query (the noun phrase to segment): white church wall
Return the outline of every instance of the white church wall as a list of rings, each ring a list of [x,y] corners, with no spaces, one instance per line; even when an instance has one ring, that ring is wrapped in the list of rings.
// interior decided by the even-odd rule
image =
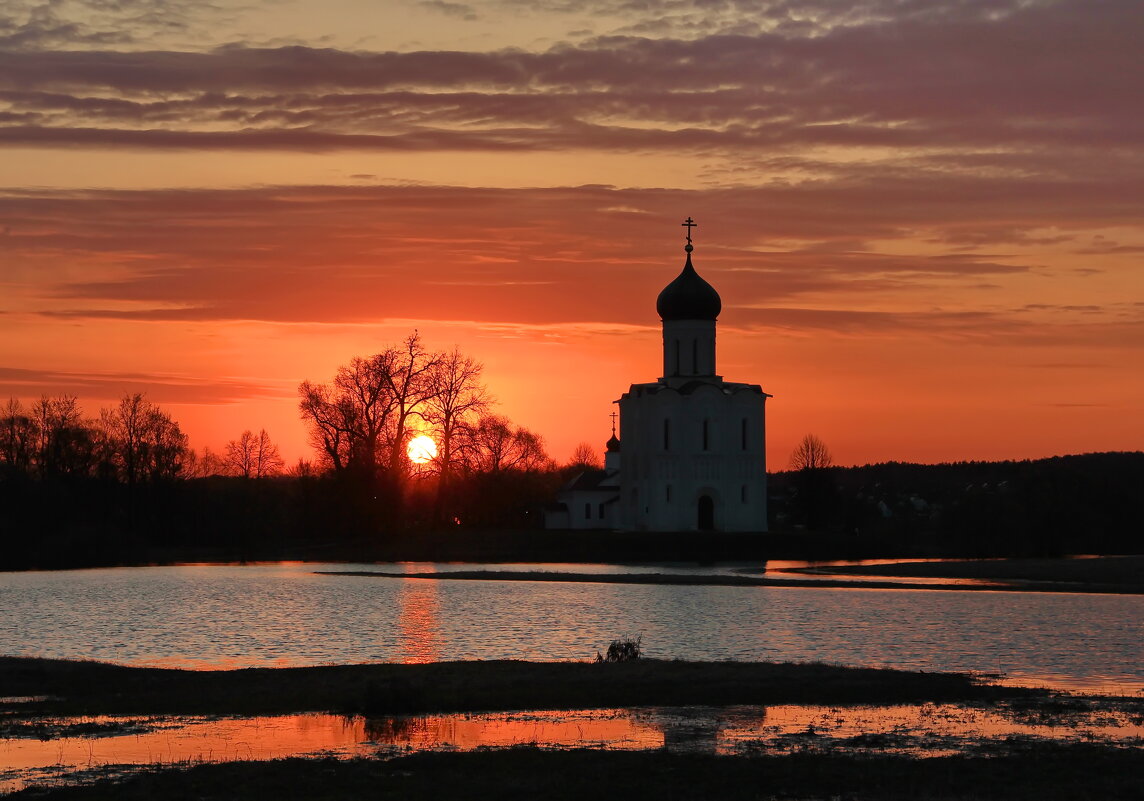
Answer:
[[[702,376],[711,377],[715,375],[716,358],[716,330],[714,321],[697,320],[671,321],[663,323],[664,358],[663,378]]]
[[[718,382],[692,388],[687,394],[663,385],[636,385],[621,401],[621,439],[625,446],[620,522],[626,527],[661,531],[696,530],[700,529],[700,501],[705,495],[714,501],[714,529],[730,531],[760,531],[766,529],[765,464],[765,396],[755,388]]]

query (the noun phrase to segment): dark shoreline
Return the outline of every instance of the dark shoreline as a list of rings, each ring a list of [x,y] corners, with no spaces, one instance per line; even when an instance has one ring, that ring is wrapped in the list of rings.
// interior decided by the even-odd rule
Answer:
[[[442,572],[348,571],[314,571],[320,575],[332,575],[425,580],[483,580],[639,584],[786,587],[833,589],[868,589],[984,591],[1117,594],[1144,594],[1144,557],[1105,557],[1083,560],[1012,560],[929,562],[905,562],[889,565],[791,569],[790,573],[812,573],[832,578],[806,578],[719,574],[643,573],[610,574],[543,571],[462,570]],[[940,578],[960,580],[964,583],[918,582],[847,578],[848,575]],[[1081,576],[1071,574],[1064,568],[1083,561],[1087,568]]]
[[[149,768],[103,779],[89,786],[32,786],[7,797],[53,801],[155,801],[265,801],[328,801],[365,798],[381,801],[452,798],[543,799],[547,801],[584,801],[588,799],[655,799],[663,801],[956,801],[1140,801],[1139,777],[1144,770],[1144,751],[1084,743],[1057,744],[1032,741],[1014,744],[1002,754],[984,747],[980,753],[919,759],[891,754],[802,753],[742,756],[673,753],[669,750],[624,752],[589,749],[551,750],[528,746],[468,752],[426,752],[386,759],[295,758],[262,762],[233,762]]]
[[[437,573],[427,572],[401,573],[386,570],[314,571],[331,575],[457,580],[557,581],[683,585],[754,586],[848,589],[938,590],[1118,594],[1144,595],[1144,555],[1107,555],[1088,557],[973,559],[945,559],[937,561],[918,561],[903,557],[891,564],[815,566],[792,568],[763,576],[766,558],[734,559],[657,559],[654,554],[611,561],[585,558],[590,554],[579,553],[546,560],[518,557],[498,561],[515,564],[580,564],[652,565],[664,562],[678,562],[696,566],[729,562],[759,565],[756,570],[739,574],[662,573],[618,574],[537,571],[496,571],[466,570]],[[265,554],[255,557],[206,551],[167,554],[165,558],[117,564],[85,565],[51,568],[55,570],[214,564],[324,563],[354,561],[383,565],[394,562],[427,561],[488,563],[498,560],[456,559],[432,559],[340,553],[314,554]],[[819,578],[800,578],[798,574],[813,574]],[[927,579],[911,583],[910,578]]]

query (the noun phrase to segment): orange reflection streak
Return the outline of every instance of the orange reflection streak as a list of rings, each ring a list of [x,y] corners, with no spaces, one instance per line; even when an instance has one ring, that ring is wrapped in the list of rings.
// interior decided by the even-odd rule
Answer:
[[[438,623],[438,613],[437,582],[430,580],[407,579],[403,582],[398,598],[399,650],[403,664],[438,662],[440,650],[440,639]],[[432,565],[417,566],[417,572],[433,572]]]
[[[179,718],[174,722],[157,719],[128,719],[102,716],[75,719],[71,721],[158,724],[155,730],[99,738],[69,737],[42,741],[37,739],[0,739],[0,761],[8,775],[0,774],[0,793],[11,792],[26,784],[79,769],[110,764],[148,764],[192,761],[215,762],[238,760],[266,760],[322,751],[359,756],[363,751],[361,744],[366,740],[363,720],[332,715],[293,715],[269,717],[228,719]]]

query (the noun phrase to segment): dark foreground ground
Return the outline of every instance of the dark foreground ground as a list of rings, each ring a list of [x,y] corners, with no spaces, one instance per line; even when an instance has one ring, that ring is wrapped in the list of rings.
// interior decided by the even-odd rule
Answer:
[[[83,786],[31,787],[10,796],[21,799],[235,799],[438,799],[442,797],[568,799],[815,799],[848,801],[1003,799],[1050,801],[1069,799],[1141,799],[1144,751],[1093,743],[1014,739],[981,743],[979,752],[921,759],[895,755],[799,751],[728,756],[660,751],[549,750],[527,747],[459,753],[441,752],[359,760],[309,759],[182,765],[130,770]],[[263,714],[309,711],[384,713],[513,709],[604,708],[622,706],[708,704],[886,704],[955,701],[1008,705],[1039,714],[1068,708],[1068,701],[1045,691],[992,686],[965,675],[770,663],[698,663],[643,660],[612,664],[571,663],[475,662],[216,671],[189,671],[131,668],[98,663],[0,657],[0,696],[43,696],[33,703],[0,701],[0,737],[17,735],[13,727],[41,725],[40,737],[59,736],[68,716],[103,714]],[[1119,699],[1130,705],[1139,715],[1140,699]]]
[[[338,799],[552,799],[556,801],[586,801],[590,799],[741,799],[849,801],[967,801],[971,799],[1008,799],[1012,801],[1140,800],[1144,760],[1141,753],[1079,744],[1036,746],[1006,756],[966,756],[916,759],[888,756],[861,758],[815,754],[745,757],[675,754],[663,752],[547,751],[529,747],[471,753],[426,753],[386,760],[282,760],[273,762],[208,764],[136,774],[124,780],[105,780],[87,787],[29,788],[10,797],[83,801],[94,799],[205,801],[212,799],[274,799],[278,801]]]

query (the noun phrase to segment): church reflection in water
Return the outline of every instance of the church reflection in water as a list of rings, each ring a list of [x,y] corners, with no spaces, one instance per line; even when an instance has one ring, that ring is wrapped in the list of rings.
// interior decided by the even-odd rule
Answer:
[[[364,734],[373,743],[411,750],[429,750],[444,747],[466,750],[484,747],[507,747],[530,744],[546,747],[601,747],[615,750],[660,748],[689,753],[724,753],[729,744],[725,735],[730,730],[761,730],[766,722],[766,709],[761,707],[733,709],[701,708],[645,708],[631,709],[563,710],[493,713],[455,714],[438,716],[369,718],[364,721]]]
[[[440,661],[440,643],[438,587],[436,580],[414,579],[404,579],[398,595],[398,641],[400,661],[407,664]],[[417,572],[433,572],[433,565],[418,566]]]
[[[666,750],[693,753],[721,753],[725,744],[725,733],[732,728],[761,729],[765,722],[767,711],[765,707],[758,707],[742,710],[726,708],[693,707],[689,708],[648,708],[631,710],[633,720],[643,719],[660,730],[663,736],[663,746]]]

